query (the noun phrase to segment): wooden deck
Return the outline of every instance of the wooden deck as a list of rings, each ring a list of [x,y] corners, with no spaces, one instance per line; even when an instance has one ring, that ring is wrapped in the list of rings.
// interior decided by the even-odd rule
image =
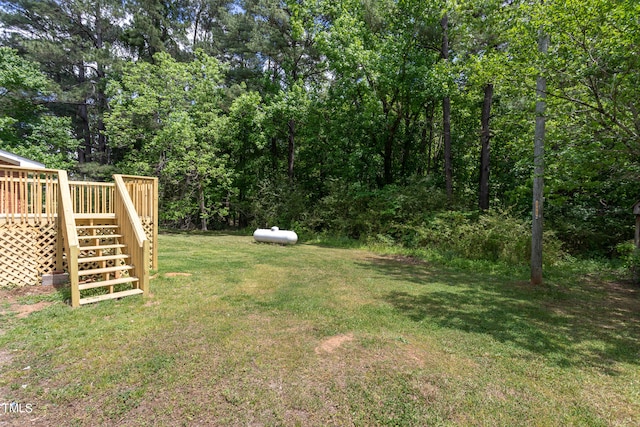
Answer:
[[[81,298],[80,291],[104,286],[114,298],[140,292],[129,292],[115,297],[114,285],[132,284],[143,293],[148,293],[149,270],[157,268],[158,185],[157,178],[115,175],[113,183],[100,183],[69,181],[65,170],[29,169],[0,165],[0,288],[41,284],[42,275],[63,271],[68,272],[72,294],[72,305],[104,300],[107,296]],[[88,277],[92,284],[79,284],[80,277]]]

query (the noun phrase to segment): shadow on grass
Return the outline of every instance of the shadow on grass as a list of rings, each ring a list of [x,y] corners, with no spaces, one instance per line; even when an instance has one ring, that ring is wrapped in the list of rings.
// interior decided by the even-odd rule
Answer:
[[[579,278],[562,285],[552,284],[533,288],[526,282],[467,271],[454,271],[450,269],[432,268],[426,263],[411,264],[398,259],[372,258],[361,265],[380,274],[417,285],[416,292],[393,291],[386,294],[383,298],[401,313],[416,322],[423,322],[471,333],[487,335],[500,342],[546,358],[559,367],[584,366],[597,368],[614,376],[617,372],[614,362],[621,362],[640,365],[640,301],[638,289],[630,284],[600,281],[588,278]]]

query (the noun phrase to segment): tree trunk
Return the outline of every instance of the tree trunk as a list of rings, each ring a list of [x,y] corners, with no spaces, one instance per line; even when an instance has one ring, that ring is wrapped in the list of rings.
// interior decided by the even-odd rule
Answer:
[[[272,171],[276,171],[278,167],[278,149],[277,138],[275,137],[271,137],[271,141],[270,147],[271,151],[271,155]]]
[[[78,157],[79,163],[91,162],[92,158],[92,142],[91,138],[87,102],[86,98],[77,106],[76,117],[76,130],[77,138],[83,140],[78,151]],[[81,86],[85,81],[85,72],[84,63],[80,62],[78,65],[78,81]]]
[[[421,158],[425,160],[420,162],[417,169],[418,176],[422,176],[430,174],[431,164],[432,147],[433,137],[433,122],[435,109],[433,104],[431,103],[425,105],[425,120],[421,135],[421,141],[419,150]]]
[[[84,101],[78,106],[77,113],[78,124],[77,125],[77,134],[83,141],[80,146],[78,159],[80,163],[91,162],[92,160],[92,145],[89,122],[87,105]]]
[[[412,119],[411,114],[406,114],[404,118],[404,140],[402,152],[401,163],[401,177],[405,184],[407,178],[409,166],[409,160],[412,153],[411,146],[412,141],[413,143],[413,135],[411,131],[412,125]]]
[[[207,231],[207,216],[205,200],[204,189],[200,180],[198,180],[198,196],[199,206],[201,215],[201,231]]]
[[[399,126],[401,124],[402,116],[398,115],[394,120],[390,127],[387,127],[387,133],[384,146],[384,173],[383,177],[384,185],[388,185],[394,183],[393,168],[393,146],[395,141],[395,137]],[[385,117],[387,121],[391,111],[385,107]]]
[[[244,207],[245,197],[245,193],[244,186],[239,187],[238,201],[238,205],[240,208],[238,212],[239,213],[237,226],[240,228],[244,228],[248,226],[249,220]]]
[[[292,119],[288,121],[288,175],[291,182],[293,180],[294,172],[295,148],[295,146],[296,120]]]
[[[536,102],[536,116],[534,142],[534,171],[533,194],[532,219],[531,262],[531,285],[537,285],[542,284],[543,232],[544,171],[544,151],[546,95],[546,78],[540,73],[537,79],[536,90],[537,101]],[[548,49],[549,39],[548,35],[541,33],[539,41],[539,52],[545,55]]]
[[[444,154],[444,167],[446,192],[448,200],[451,201],[453,196],[452,176],[451,141],[450,119],[451,115],[451,111],[450,98],[446,95],[443,99],[443,132]],[[445,14],[441,21],[441,25],[443,32],[443,37],[441,55],[443,60],[448,61],[449,55],[448,26],[448,14]]]
[[[481,115],[481,146],[480,167],[479,200],[479,208],[482,210],[489,210],[489,184],[490,162],[490,138],[491,138],[489,122],[490,122],[490,114],[493,95],[493,84],[486,84],[484,90],[484,97]]]
[[[105,84],[103,84],[106,78],[105,65],[99,60],[97,63],[97,73],[98,83],[96,86],[96,103],[98,108],[96,121],[97,133],[97,159],[101,165],[109,163],[108,147],[106,133],[106,129],[103,118],[107,109],[107,98],[104,92]],[[100,2],[96,2],[95,37],[94,35],[95,46],[98,51],[102,50],[104,46],[103,36],[102,17]]]
[[[445,184],[447,197],[450,202],[453,196],[452,175],[452,164],[450,124],[450,98],[446,96],[443,100],[443,132],[444,154]]]
[[[204,11],[205,6],[205,2],[200,2],[199,5],[198,9],[195,16],[194,29],[192,45],[192,47],[195,51],[195,47],[197,42],[197,34],[199,29],[201,17]]]
[[[96,91],[96,101],[98,112],[96,120],[97,134],[97,159],[100,164],[108,164],[110,159],[108,143],[106,133],[106,127],[103,118],[108,108],[107,103],[107,98],[104,92],[103,85],[100,84]],[[98,64],[98,77],[101,81],[105,79],[105,74],[103,64]]]

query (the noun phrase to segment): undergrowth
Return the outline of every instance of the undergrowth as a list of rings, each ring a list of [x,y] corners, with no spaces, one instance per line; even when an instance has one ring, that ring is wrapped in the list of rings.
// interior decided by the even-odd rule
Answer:
[[[276,225],[295,230],[304,241],[330,237],[334,241],[342,239],[354,239],[370,245],[398,246],[404,249],[434,251],[454,257],[509,263],[515,265],[526,265],[530,259],[531,221],[521,218],[507,210],[495,209],[483,212],[459,202],[449,202],[445,194],[428,182],[420,181],[403,186],[389,185],[381,189],[371,190],[356,184],[329,183],[327,194],[318,200],[308,200],[301,189],[293,188],[287,197],[268,199],[253,225],[259,227]],[[547,266],[558,264],[566,258],[561,242],[550,229],[544,233],[544,261]]]

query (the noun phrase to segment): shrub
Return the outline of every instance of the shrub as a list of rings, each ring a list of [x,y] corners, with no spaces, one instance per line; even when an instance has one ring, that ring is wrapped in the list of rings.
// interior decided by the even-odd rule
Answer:
[[[328,183],[327,195],[321,198],[315,205],[307,223],[312,230],[319,231],[329,231],[352,238],[369,238],[378,234],[384,235],[390,233],[394,228],[394,224],[414,223],[416,216],[421,216],[423,212],[435,212],[444,209],[446,205],[446,197],[442,191],[434,188],[428,180],[420,180],[405,186],[390,185],[378,190],[373,190],[356,183],[351,184],[336,181]]]
[[[258,187],[258,197],[252,202],[253,224],[259,227],[278,225],[282,228],[292,227],[301,238],[311,238],[315,235],[342,236],[384,246],[398,245],[411,249],[428,248],[452,255],[473,259],[505,262],[512,264],[527,264],[530,259],[531,223],[503,211],[491,211],[484,213],[474,210],[451,210],[444,193],[432,186],[428,180],[420,180],[404,186],[389,185],[380,190],[372,190],[357,183],[347,184],[337,181],[326,183],[326,195],[314,202],[302,188],[286,181],[266,180]],[[551,266],[564,258],[560,242],[553,232],[546,231],[544,235],[544,263]]]
[[[531,237],[531,228],[529,223],[511,216],[504,212],[491,211],[487,213],[450,211],[437,213],[426,219],[420,225],[409,225],[397,227],[396,237],[400,243],[409,248],[429,247],[471,259],[481,259],[493,261],[500,261],[516,264],[525,264],[529,262],[531,251],[530,241]],[[548,265],[555,264],[563,258],[560,242],[551,231],[547,231],[544,235],[544,262]]]
[[[624,269],[628,272],[629,276],[633,279],[634,283],[638,283],[640,274],[640,250],[635,245],[633,241],[629,241],[616,245],[616,251],[618,258],[622,261]]]
[[[428,181],[421,180],[402,187],[390,185],[380,190],[369,190],[356,184],[348,185],[337,183],[330,184],[328,194],[318,202],[305,224],[310,232],[327,232],[386,246],[397,245],[412,249],[429,248],[471,259],[480,259],[526,265],[530,259],[531,222],[519,219],[504,211],[491,211],[486,213],[464,210],[448,210],[445,194],[441,190],[433,188]],[[564,257],[560,242],[552,232],[546,231],[544,235],[544,261],[546,265],[555,264]]]

